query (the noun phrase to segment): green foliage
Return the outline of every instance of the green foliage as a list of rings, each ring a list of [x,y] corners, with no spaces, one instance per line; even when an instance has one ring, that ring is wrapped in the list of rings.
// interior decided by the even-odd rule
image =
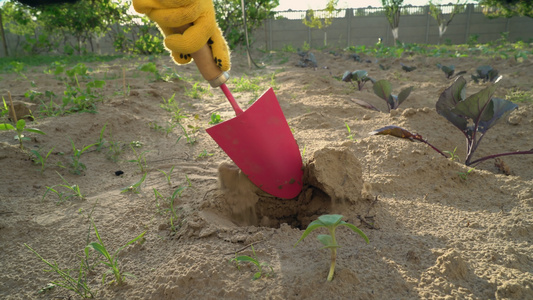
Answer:
[[[139,147],[141,146],[136,146],[135,142],[131,142],[133,143],[130,143],[130,147],[134,153],[136,159],[128,160],[128,162],[132,162],[136,163],[140,170],[140,172],[144,172],[146,167],[147,167],[146,158],[146,153],[150,152],[148,150],[138,153],[135,149],[135,147]]]
[[[398,37],[398,29],[400,18],[401,7],[403,3],[403,0],[381,0],[382,4],[384,9],[385,9],[385,14],[388,21],[392,30],[394,38],[394,44],[396,44]]]
[[[158,171],[159,171],[163,174],[164,174],[165,177],[169,186],[171,186],[171,175],[173,171],[175,166],[172,166],[172,167],[168,173],[164,171],[158,169]]]
[[[38,150],[30,150],[34,157],[32,159],[35,165],[36,164],[40,164],[41,166],[40,172],[42,175],[46,167],[46,162],[48,158],[54,149],[56,147],[52,147],[47,154],[43,155],[40,153],[40,149]]]
[[[82,171],[86,170],[86,166],[80,161],[81,155],[91,148],[92,147],[96,145],[97,144],[91,144],[82,148],[83,149],[78,149],[75,145],[72,139],[70,139],[73,152],[71,157],[71,161],[70,165],[71,169],[71,173],[78,175],[80,175]]]
[[[229,45],[232,49],[239,45],[245,45],[245,34],[241,24],[244,24],[241,7],[241,0],[214,0],[216,19]],[[279,5],[279,0],[251,0],[249,1],[245,1],[246,21],[248,32],[253,32],[253,30],[261,26],[266,19],[272,18],[274,14],[273,9]]]
[[[209,125],[214,125],[218,124],[222,122],[222,120],[221,116],[217,112],[213,112],[210,117]]]
[[[96,293],[92,292],[88,284],[87,272],[84,266],[82,261],[78,270],[64,269],[60,268],[56,261],[50,262],[44,258],[38,253],[28,245],[24,242],[24,246],[32,252],[43,262],[50,267],[50,270],[44,270],[47,272],[54,272],[62,278],[56,281],[52,281],[49,285],[40,291],[45,291],[54,287],[58,286],[74,292],[79,296],[83,298],[92,298],[96,296]],[[74,276],[70,274],[73,272],[77,272],[77,277],[72,277]]]
[[[142,186],[142,184],[145,180],[147,175],[147,173],[143,173],[143,175],[141,179],[135,183],[121,190],[121,194],[131,192],[135,194],[139,194],[141,190]]]
[[[305,25],[310,28],[317,28],[319,29],[327,27],[331,24],[336,10],[335,7],[339,0],[328,0],[325,9],[323,10],[324,14],[322,18],[315,16],[314,10],[310,9],[306,10],[306,15],[302,22]]]
[[[16,134],[15,139],[19,141],[20,147],[22,149],[24,149],[23,142],[24,141],[32,140],[30,138],[25,136],[24,133],[27,132],[31,132],[43,135],[45,135],[45,133],[38,129],[32,128],[26,128],[26,121],[23,119],[19,119],[16,124],[15,127],[8,123],[0,123],[0,130],[6,130],[4,131],[12,130],[16,131],[17,135]]]
[[[119,286],[125,280],[125,276],[134,277],[132,274],[121,271],[118,264],[118,254],[126,247],[134,243],[138,240],[142,243],[146,231],[142,233],[119,248],[111,255],[105,246],[93,221],[91,220],[92,226],[93,224],[95,234],[99,242],[94,242],[90,243],[87,247],[96,251],[104,257],[104,260],[100,262],[110,269],[102,275],[102,284],[106,284],[106,275],[111,274],[116,278],[109,283],[116,282]]]
[[[483,13],[491,18],[504,17],[508,18],[515,16],[524,16],[528,17],[533,18],[533,1],[515,0],[479,0],[479,4],[483,7]]]
[[[253,257],[245,255],[237,256],[235,253],[235,258],[231,259],[230,262],[234,262],[238,269],[240,269],[240,263],[247,262],[254,264],[258,268],[258,272],[254,273],[252,280],[256,280],[262,278],[262,277],[266,277],[266,278],[274,275],[274,272],[272,267],[267,263],[263,262],[259,262],[254,248],[252,243],[251,247],[252,251],[252,255]],[[264,271],[265,266],[270,268],[270,272],[264,272]]]
[[[452,11],[447,20],[443,14],[442,9],[431,1],[429,3],[429,7],[430,15],[436,20],[439,27],[439,42],[446,30],[447,30],[448,26],[451,22],[456,14],[461,13],[465,8],[465,4],[461,4],[461,0],[457,0],[457,2],[454,6]]]
[[[337,227],[342,226],[346,226],[354,232],[358,234],[369,244],[369,238],[358,228],[355,225],[342,221],[342,215],[322,215],[316,220],[310,223],[300,238],[296,243],[294,247],[307,236],[313,231],[317,229],[322,227],[327,229],[330,235],[318,235],[318,240],[325,246],[321,249],[331,249],[331,264],[329,273],[326,281],[331,281],[333,278],[336,261],[337,248],[340,248],[336,241],[335,231]]]
[[[48,192],[52,192],[57,195],[59,199],[58,203],[62,203],[64,201],[68,200],[73,197],[77,197],[81,200],[85,199],[85,196],[81,193],[79,185],[72,185],[69,183],[67,181],[63,176],[56,171],[56,172],[60,177],[64,183],[65,184],[60,184],[51,186],[51,187],[46,186],[46,191],[43,195],[42,200],[44,200],[44,199],[48,193]],[[66,189],[66,193],[58,189],[58,187],[61,187],[62,189]]]

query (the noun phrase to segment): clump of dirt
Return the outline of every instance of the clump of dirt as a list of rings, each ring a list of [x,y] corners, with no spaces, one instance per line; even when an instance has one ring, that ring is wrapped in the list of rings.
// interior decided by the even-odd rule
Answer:
[[[361,165],[352,150],[347,147],[335,147],[331,146],[320,149],[314,152],[310,160],[304,167],[303,189],[299,196],[293,199],[281,199],[264,193],[252,183],[235,164],[227,162],[220,164],[218,171],[219,188],[223,195],[224,202],[229,209],[229,217],[233,222],[242,226],[249,226],[249,225],[279,228],[281,224],[285,223],[295,228],[306,228],[308,224],[322,214],[332,213],[336,211],[342,211],[342,207],[353,205],[367,198],[368,185],[364,185]]]

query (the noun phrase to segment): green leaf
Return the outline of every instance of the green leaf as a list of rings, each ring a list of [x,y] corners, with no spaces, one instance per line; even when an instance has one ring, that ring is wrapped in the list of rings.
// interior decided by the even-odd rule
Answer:
[[[114,256],[115,256],[123,249],[129,245],[130,245],[137,241],[137,240],[141,238],[145,235],[146,231],[145,231],[135,238],[131,240],[127,243],[121,247],[115,252]]]
[[[24,129],[26,125],[26,123],[24,119],[21,119],[17,121],[16,127],[17,131],[22,132]]]
[[[398,96],[398,106],[404,101],[405,101],[410,94],[413,89],[413,86],[410,87],[402,90]]]
[[[383,99],[388,102],[392,91],[392,87],[390,83],[386,80],[383,79],[378,81],[374,83],[373,88],[375,94],[379,97]]]
[[[335,248],[339,246],[333,242],[333,238],[329,235],[321,234],[322,235],[318,235],[317,238],[325,247],[323,248],[330,248],[335,247]]]
[[[327,227],[331,227],[336,225],[340,223],[342,220],[343,215],[334,214],[330,214],[332,215],[323,215],[318,217],[318,220],[322,222],[323,225]]]
[[[0,123],[0,130],[15,130],[15,126],[14,128],[11,124],[6,123],[2,123],[1,125]]]
[[[365,240],[368,245],[369,241],[369,240],[367,236],[358,228],[354,225],[349,223],[347,223],[343,221],[343,222],[340,223],[339,226],[345,226],[349,228],[353,231],[357,233]]]
[[[34,128],[26,128],[25,131],[36,133],[43,135],[45,135],[47,134],[38,129]]]
[[[316,220],[312,222],[311,222],[306,229],[299,240],[296,243],[293,247],[294,247],[308,235],[314,230],[320,227],[326,227],[320,220]]]
[[[109,260],[111,258],[108,252],[104,246],[96,242],[92,242],[86,247],[89,247],[93,249],[101,254]]]
[[[243,256],[239,256],[235,258],[238,262],[250,262],[254,264],[259,267],[261,267],[260,266],[259,262],[255,259],[249,256],[245,256],[245,255]]]
[[[487,121],[480,121],[478,129],[480,132],[484,133],[494,125],[498,122],[497,121],[505,117],[513,110],[518,108],[518,105],[510,101],[504,99],[496,98],[492,98],[491,102],[492,118]]]

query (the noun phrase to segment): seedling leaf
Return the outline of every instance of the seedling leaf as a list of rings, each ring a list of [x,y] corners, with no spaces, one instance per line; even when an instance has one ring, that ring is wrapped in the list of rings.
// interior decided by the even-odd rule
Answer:
[[[392,91],[392,87],[390,83],[386,80],[383,79],[378,81],[374,83],[373,88],[375,94],[379,97],[390,103],[389,100]]]
[[[38,129],[32,128],[26,128],[25,131],[31,132],[43,135],[47,135],[44,132]]]
[[[6,123],[2,123],[1,125],[0,123],[0,130],[15,130],[15,126],[14,128],[11,124]]]
[[[406,100],[406,99],[410,94],[413,89],[413,86],[410,87],[405,89],[404,89],[399,93],[398,97],[398,101],[397,106],[399,106],[402,102]]]
[[[369,241],[369,240],[367,236],[358,228],[352,224],[342,221],[339,225],[340,226],[345,226],[349,228],[356,233],[357,233],[365,240],[368,245]]]

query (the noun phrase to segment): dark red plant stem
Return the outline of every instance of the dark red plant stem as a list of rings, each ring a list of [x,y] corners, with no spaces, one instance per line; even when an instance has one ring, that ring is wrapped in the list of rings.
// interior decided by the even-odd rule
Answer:
[[[469,163],[465,163],[465,165],[469,166],[471,165],[478,164],[486,160],[491,159],[492,159],[503,156],[517,155],[528,154],[533,154],[533,149],[527,151],[523,151],[512,152],[497,154],[486,156]]]
[[[450,158],[447,155],[437,148],[425,140],[421,138],[414,137],[413,139],[415,139],[426,144],[443,156],[446,158]]]

